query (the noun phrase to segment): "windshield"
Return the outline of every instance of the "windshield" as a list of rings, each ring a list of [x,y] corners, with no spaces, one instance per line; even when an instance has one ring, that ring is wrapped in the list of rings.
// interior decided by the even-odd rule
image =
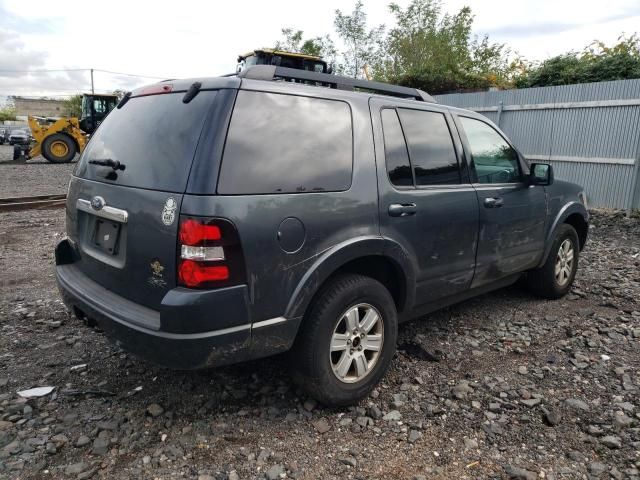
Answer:
[[[216,91],[202,91],[187,104],[183,103],[184,92],[131,98],[121,109],[114,109],[106,118],[94,134],[82,155],[77,168],[76,175],[91,180],[163,191],[184,192],[191,165],[206,115],[216,95]],[[126,169],[116,171],[107,166],[91,163],[93,161],[113,160],[119,162]]]

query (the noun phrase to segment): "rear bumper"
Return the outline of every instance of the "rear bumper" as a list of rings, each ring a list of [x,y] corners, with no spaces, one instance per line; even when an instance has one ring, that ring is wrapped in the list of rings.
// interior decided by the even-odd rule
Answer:
[[[159,312],[134,303],[102,287],[82,273],[74,263],[68,263],[69,243],[64,239],[56,249],[56,278],[63,302],[78,315],[86,317],[96,323],[114,342],[125,350],[152,362],[173,369],[197,369],[241,362],[249,359],[262,357],[288,350],[291,346],[296,334],[299,321],[279,318],[251,324],[248,319],[248,298],[246,294],[239,295],[226,289],[219,289],[220,296],[211,291],[203,291],[200,296],[195,292],[182,289],[169,290],[163,301],[163,311]],[[244,312],[238,319],[238,314],[233,315],[235,322],[245,316],[244,323],[229,326],[229,318],[211,318],[237,311]],[[195,328],[196,332],[184,333],[176,321],[182,315],[183,323]],[[200,332],[205,322],[214,323],[218,328]]]

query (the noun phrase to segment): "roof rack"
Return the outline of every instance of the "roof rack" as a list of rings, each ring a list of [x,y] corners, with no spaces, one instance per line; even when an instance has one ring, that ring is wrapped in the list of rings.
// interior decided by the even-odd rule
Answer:
[[[245,69],[236,75],[241,78],[271,81],[280,79],[287,80],[295,80],[317,82],[328,86],[331,88],[352,91],[359,89],[398,97],[418,100],[433,103],[437,103],[435,99],[427,93],[418,89],[388,84],[380,82],[364,80],[330,74],[309,71],[269,65],[255,65]]]

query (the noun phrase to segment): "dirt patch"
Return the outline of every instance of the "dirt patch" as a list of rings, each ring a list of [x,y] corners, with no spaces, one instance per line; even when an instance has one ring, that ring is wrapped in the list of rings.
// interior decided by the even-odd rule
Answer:
[[[102,335],[68,314],[58,297],[53,276],[53,248],[65,229],[63,210],[0,214],[2,232],[17,241],[0,245],[0,268],[4,285],[0,291],[0,478],[198,478],[203,479],[272,478],[328,479],[499,478],[638,478],[640,443],[640,220],[616,213],[596,214],[573,291],[561,301],[542,301],[515,287],[494,292],[401,326],[399,343],[406,346],[397,355],[387,376],[371,396],[355,408],[327,409],[298,392],[286,373],[287,356],[202,372],[176,372],[150,365],[119,350]],[[25,402],[15,392],[37,386],[55,386],[52,394]]]

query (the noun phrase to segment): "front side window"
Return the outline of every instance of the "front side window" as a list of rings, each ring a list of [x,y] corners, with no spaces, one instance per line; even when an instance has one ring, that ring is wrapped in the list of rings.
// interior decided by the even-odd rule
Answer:
[[[408,147],[417,186],[460,184],[460,172],[453,142],[444,114],[439,112],[435,112],[400,108],[398,111]]]
[[[460,117],[461,122],[470,147],[472,160],[479,183],[493,184],[498,183],[516,183],[522,180],[518,157],[516,152],[493,127],[479,120],[466,117]]]
[[[351,184],[353,150],[351,110],[346,102],[291,95],[246,91],[239,91],[230,124],[218,184],[218,194],[231,194],[299,193],[348,190]]]

